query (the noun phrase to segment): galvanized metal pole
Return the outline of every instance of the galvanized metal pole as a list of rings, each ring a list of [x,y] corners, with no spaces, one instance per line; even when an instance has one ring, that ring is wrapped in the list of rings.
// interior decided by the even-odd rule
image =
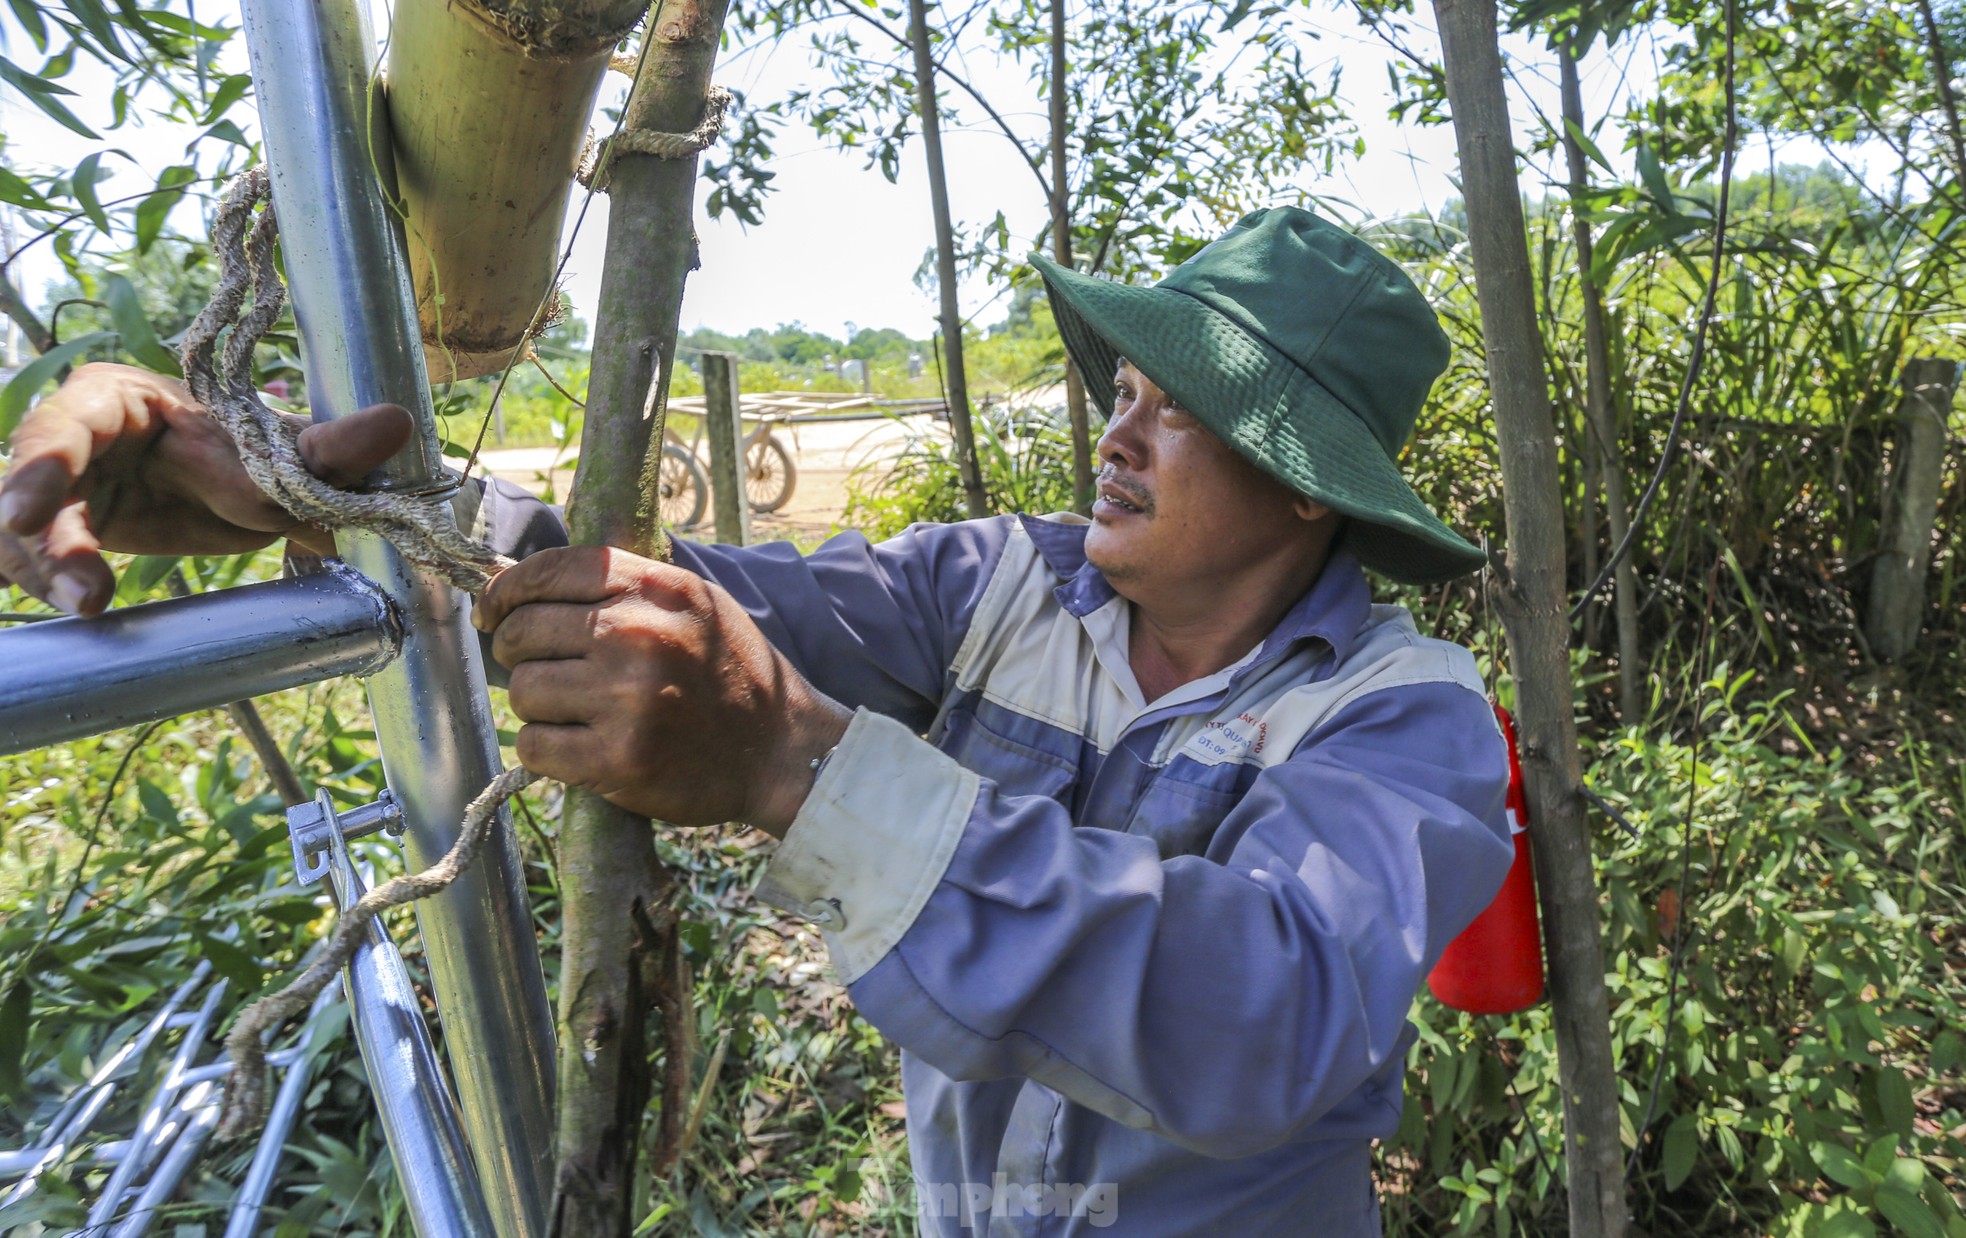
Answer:
[[[375,44],[358,0],[245,0],[244,22],[314,415],[324,420],[388,401],[410,410],[419,428],[413,442],[372,481],[399,492],[441,494],[453,483],[441,467],[400,223],[376,174],[389,177],[389,143],[378,139],[387,110],[373,92]],[[474,868],[442,894],[416,904],[463,1123],[495,1230],[503,1238],[544,1233],[549,1195],[552,1118],[553,1027],[510,819],[504,812]],[[408,566],[384,541],[367,534],[346,534],[339,541],[346,560],[383,586],[402,610],[407,631],[402,656],[367,685],[384,767],[409,821],[404,845],[411,867],[428,865],[452,845],[466,805],[501,766],[468,597]]]
[[[476,1238],[494,1231],[481,1181],[466,1151],[458,1110],[444,1084],[416,994],[397,947],[378,920],[370,920],[363,941],[341,975],[368,1078],[418,1238]],[[366,891],[339,836],[330,845],[329,877],[338,909],[352,906]]]
[[[316,1042],[323,1012],[341,998],[339,986],[330,985],[317,997],[300,1032],[294,1058],[286,1069],[253,1157],[235,1195],[224,1238],[254,1238],[259,1233],[262,1210],[271,1189],[290,1132],[313,1077],[314,1068],[324,1046]]]
[[[343,675],[368,675],[383,668],[396,653],[401,637],[388,596],[360,574],[339,566],[326,572],[114,610],[96,618],[47,621],[0,633],[0,755],[47,746]]]
[[[746,466],[743,437],[737,354],[709,351],[701,354],[705,401],[705,427],[710,446],[710,470],[716,540],[723,544],[743,546],[750,542],[749,506],[745,489]]]

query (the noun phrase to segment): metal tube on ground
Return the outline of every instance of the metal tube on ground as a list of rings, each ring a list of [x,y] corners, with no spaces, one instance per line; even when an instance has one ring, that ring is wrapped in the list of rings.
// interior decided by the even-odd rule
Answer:
[[[39,1143],[24,1149],[0,1153],[0,1177],[23,1175],[16,1187],[0,1202],[0,1207],[17,1203],[34,1190],[40,1174],[61,1159],[73,1138],[86,1130],[114,1094],[120,1082],[116,1075],[128,1060],[145,1052],[180,1008],[211,974],[210,961],[200,960],[189,978],[175,990],[165,1004],[138,1033],[117,1049],[96,1069],[88,1082],[65,1103],[47,1127]]]
[[[409,409],[418,429],[410,445],[370,482],[398,492],[440,495],[453,483],[441,464],[400,224],[377,177],[390,175],[389,142],[372,140],[387,112],[372,94],[374,46],[364,8],[353,0],[246,0],[242,11],[289,279],[315,418],[333,418],[385,401]],[[524,1238],[544,1234],[551,1191],[553,1025],[510,817],[503,811],[477,863],[449,889],[415,905],[464,1126],[498,1236]],[[370,534],[343,533],[338,541],[349,563],[376,580],[403,610],[406,636],[402,656],[367,685],[388,784],[405,808],[407,862],[418,869],[441,857],[455,841],[465,807],[502,767],[475,632],[468,626],[469,598],[407,566],[387,543]]]
[[[142,1238],[152,1230],[164,1209],[202,1150],[217,1123],[219,1108],[212,1085],[206,1083],[188,1090],[179,1104],[175,1136],[133,1202],[129,1211],[110,1234],[110,1238]]]
[[[96,618],[55,620],[0,631],[0,755],[47,746],[347,674],[368,675],[386,665],[398,650],[398,630],[386,595],[355,572],[340,568],[319,574],[246,586],[115,610]]]
[[[284,1075],[252,1159],[236,1193],[224,1238],[254,1238],[258,1231],[260,1216],[304,1095],[313,1076],[313,1069],[318,1055],[314,1042],[323,1013],[340,995],[340,986],[329,984],[315,1000],[301,1031],[295,1054]]]
[[[120,1214],[123,1201],[138,1192],[138,1185],[191,1115],[181,1110],[173,1113],[173,1105],[185,1089],[183,1079],[203,1046],[230,982],[222,978],[211,987],[196,1013],[185,1026],[183,1036],[152,1097],[141,1114],[128,1152],[115,1168],[101,1194],[88,1213],[88,1223],[92,1230],[106,1225]],[[198,1085],[200,1097],[210,1085]]]

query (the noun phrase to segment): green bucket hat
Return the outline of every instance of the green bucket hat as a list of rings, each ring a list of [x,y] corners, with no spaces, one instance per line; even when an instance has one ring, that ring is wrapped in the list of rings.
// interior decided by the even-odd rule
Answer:
[[[1347,542],[1362,564],[1399,582],[1433,584],[1481,567],[1484,554],[1441,523],[1400,474],[1397,460],[1430,389],[1448,361],[1449,342],[1421,293],[1400,267],[1359,238],[1300,208],[1256,210],[1152,287],[1119,284],[1078,273],[1036,253],[1030,256],[1045,280],[1063,342],[1090,389],[1098,391],[1124,357],[1244,457],[1291,488],[1352,518]]]

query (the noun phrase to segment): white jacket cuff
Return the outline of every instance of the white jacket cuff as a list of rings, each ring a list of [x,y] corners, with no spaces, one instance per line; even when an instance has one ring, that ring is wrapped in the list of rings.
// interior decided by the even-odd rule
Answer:
[[[850,985],[882,959],[907,932],[945,872],[966,827],[981,786],[978,777],[892,719],[861,708],[829,760],[763,874],[756,895],[766,903],[811,920],[821,931],[840,982]]]

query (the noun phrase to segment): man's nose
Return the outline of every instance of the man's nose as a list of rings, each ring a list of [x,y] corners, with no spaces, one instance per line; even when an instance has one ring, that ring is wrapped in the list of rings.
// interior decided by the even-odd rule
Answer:
[[[1145,462],[1145,442],[1139,430],[1140,420],[1136,404],[1116,411],[1108,422],[1095,447],[1096,454],[1099,460],[1132,469],[1139,469]]]

